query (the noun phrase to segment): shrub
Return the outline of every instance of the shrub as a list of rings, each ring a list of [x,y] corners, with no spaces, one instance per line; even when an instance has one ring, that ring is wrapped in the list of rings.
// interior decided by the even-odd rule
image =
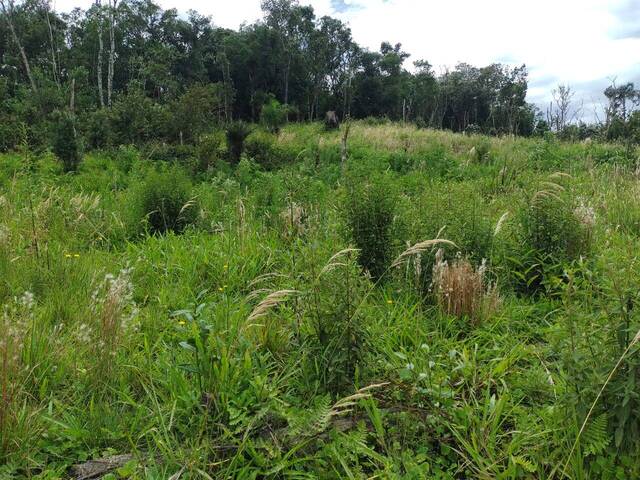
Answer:
[[[376,280],[380,278],[388,268],[392,253],[392,227],[395,213],[396,195],[389,185],[389,181],[381,178],[370,182],[357,184],[353,181],[349,187],[344,207],[347,224],[354,242],[359,251],[359,263]]]
[[[244,145],[246,138],[251,134],[251,128],[244,122],[239,121],[228,124],[226,131],[227,146],[230,160],[233,165],[237,165],[244,150]]]
[[[82,124],[83,133],[86,141],[89,148],[98,149],[108,147],[114,144],[113,117],[110,109],[102,108],[86,114],[83,119]]]
[[[62,161],[65,172],[76,171],[82,159],[81,147],[81,143],[76,130],[75,116],[67,112],[59,112],[54,122],[54,127],[52,149],[55,155]]]
[[[169,130],[174,141],[191,142],[204,132],[219,119],[223,106],[223,86],[219,82],[209,84],[195,84],[191,86],[177,99],[171,105],[172,113],[169,120]]]
[[[434,238],[445,238],[455,243],[455,246],[446,246],[442,248],[444,261],[453,261],[460,255],[475,266],[481,265],[483,261],[490,260],[491,253],[493,246],[493,228],[489,218],[485,214],[486,206],[479,194],[474,190],[463,185],[455,189],[443,184],[442,186],[433,188],[421,202],[422,205],[427,205],[429,209],[419,209],[418,228],[415,241]],[[419,265],[421,286],[426,294],[432,286],[432,275],[436,260],[434,252],[422,254]],[[448,188],[446,192],[440,188]]]
[[[169,231],[179,233],[196,220],[196,207],[191,195],[191,183],[183,170],[175,167],[159,171],[151,170],[136,191],[137,218],[147,225],[149,232],[156,234],[162,234]]]
[[[540,293],[548,285],[548,281],[553,278],[561,278],[564,266],[589,252],[595,216],[591,208],[573,201],[554,183],[548,182],[547,190],[539,190],[525,207],[520,209],[519,215],[521,232],[516,238],[507,257],[507,270],[517,292],[528,295]]]
[[[417,129],[424,129],[428,128],[428,123],[422,116],[418,116],[415,121],[415,125]]]
[[[523,243],[542,256],[548,256],[560,261],[574,260],[587,251],[588,243],[588,231],[585,216],[578,215],[572,205],[564,199],[551,195],[538,192],[527,209],[520,214],[523,227]]]
[[[309,385],[310,390],[316,390],[318,385],[324,390],[335,394],[351,389],[358,371],[362,368],[369,341],[369,333],[365,323],[365,317],[359,310],[367,288],[367,283],[359,271],[359,267],[355,261],[355,252],[351,249],[344,249],[332,256],[328,262],[321,269],[316,281],[317,294],[312,296],[307,306],[306,319],[304,326],[305,348],[301,365],[309,374],[302,376],[304,381],[313,380],[314,385]],[[301,261],[313,261],[313,255],[309,255]]]
[[[413,156],[407,153],[399,151],[401,152],[394,152],[390,154],[388,160],[390,168],[397,173],[401,174],[405,174],[412,170],[415,164],[415,160]]]
[[[490,155],[491,145],[490,141],[486,138],[482,138],[477,142],[472,149],[473,156],[473,160],[478,163],[488,163],[490,160]]]
[[[258,164],[267,169],[274,167],[279,163],[275,149],[275,139],[274,135],[266,132],[255,131],[246,139],[244,148],[247,155],[250,158]]]
[[[222,147],[224,140],[224,134],[220,131],[215,131],[215,132],[203,135],[199,137],[196,147],[196,154],[198,161],[198,168],[200,172],[205,172],[220,158]]]
[[[287,123],[288,107],[285,105],[281,105],[276,99],[272,99],[264,105],[263,105],[260,116],[260,121],[268,131],[275,134],[279,133],[280,129]]]

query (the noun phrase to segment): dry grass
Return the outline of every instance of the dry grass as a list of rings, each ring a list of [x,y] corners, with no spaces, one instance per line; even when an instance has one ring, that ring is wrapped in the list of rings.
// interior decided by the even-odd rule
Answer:
[[[489,316],[496,310],[499,300],[498,292],[495,286],[486,281],[485,276],[486,268],[484,264],[475,269],[467,259],[459,258],[449,264],[443,257],[443,252],[440,248],[436,255],[436,260],[433,271],[433,289],[438,305],[443,312],[460,318],[468,318],[472,324],[476,325]]]
[[[281,211],[280,215],[279,215],[283,225],[283,234],[284,238],[289,239],[294,238],[305,233],[307,228],[308,215],[304,207],[294,202]]]

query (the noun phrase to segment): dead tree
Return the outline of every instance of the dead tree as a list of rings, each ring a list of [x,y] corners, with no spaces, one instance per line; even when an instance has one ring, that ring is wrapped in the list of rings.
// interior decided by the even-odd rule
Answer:
[[[547,114],[549,124],[555,126],[556,131],[560,132],[564,130],[565,126],[576,116],[571,114],[572,100],[575,93],[569,85],[560,85],[552,91],[552,96],[553,100],[550,104]]]
[[[14,5],[13,0],[0,0],[0,7],[9,27],[13,39],[17,46],[28,78],[33,92],[37,92],[37,87],[31,71],[30,65],[25,51],[15,29],[13,16],[14,10]]]

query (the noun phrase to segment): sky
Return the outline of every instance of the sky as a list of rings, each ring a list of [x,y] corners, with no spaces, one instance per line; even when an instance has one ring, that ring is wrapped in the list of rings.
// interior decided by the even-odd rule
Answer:
[[[402,43],[403,50],[411,54],[406,65],[409,69],[414,60],[427,59],[437,71],[452,67],[461,62],[482,66],[497,62],[513,65],[527,64],[529,73],[529,100],[543,109],[551,99],[551,91],[559,84],[569,84],[575,92],[574,103],[582,105],[583,120],[596,120],[594,111],[601,110],[605,100],[602,92],[614,79],[618,85],[632,80],[640,88],[640,0],[538,0],[534,2],[521,0],[300,0],[300,4],[311,4],[317,16],[330,15],[339,18],[350,25],[354,39],[362,46],[377,51],[381,42]],[[155,0],[164,8],[176,8],[182,12],[192,9],[210,16],[216,25],[237,29],[243,22],[251,23],[262,17],[259,0]],[[92,0],[55,0],[57,11],[68,11],[75,7],[86,8]]]

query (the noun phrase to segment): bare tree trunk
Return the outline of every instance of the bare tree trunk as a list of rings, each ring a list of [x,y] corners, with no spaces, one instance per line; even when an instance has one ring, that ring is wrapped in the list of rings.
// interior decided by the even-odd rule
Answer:
[[[97,82],[99,98],[100,107],[103,108],[105,107],[104,99],[103,86],[103,73],[102,69],[104,44],[102,36],[103,25],[102,18],[102,0],[96,0],[96,6],[98,9],[98,44],[97,69]]]
[[[231,103],[232,87],[231,82],[230,67],[226,51],[223,51],[219,53],[217,60],[221,64],[223,76],[224,109],[225,115],[225,120],[228,121],[232,120]]]
[[[49,36],[51,51],[52,63],[53,73],[53,77],[54,81],[60,90],[60,85],[58,67],[56,59],[56,50],[54,41],[52,28],[50,18],[50,9],[49,0],[46,0],[44,3],[46,10],[46,16]]]
[[[28,78],[33,92],[37,92],[37,89],[35,81],[31,71],[30,65],[25,51],[15,29],[13,22],[13,0],[0,0],[0,5],[6,19],[13,38],[19,50],[27,76]]]
[[[351,123],[348,115],[345,119],[345,126],[342,139],[341,148],[341,163],[342,169],[344,169],[348,156],[348,137],[350,129]]]
[[[75,82],[76,82],[75,78],[73,78],[71,83],[70,94],[70,102],[69,109],[70,107],[70,112],[73,113],[75,112]]]
[[[288,106],[289,90],[289,78],[291,62],[291,54],[288,55],[286,70],[285,68],[284,80],[285,82],[284,100],[284,104]]]
[[[109,0],[109,26],[110,46],[108,66],[107,91],[107,103],[108,107],[112,107],[113,85],[114,70],[115,58],[115,17],[117,5],[117,0]]]

